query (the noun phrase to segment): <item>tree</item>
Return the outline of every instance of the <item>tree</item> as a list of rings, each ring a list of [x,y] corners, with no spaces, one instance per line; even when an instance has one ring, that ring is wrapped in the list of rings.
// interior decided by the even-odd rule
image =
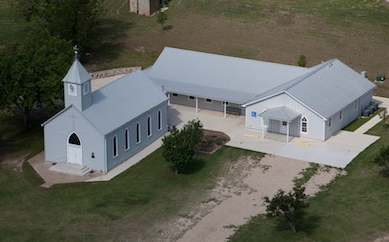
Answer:
[[[203,138],[202,123],[198,119],[190,121],[180,130],[175,130],[168,135],[163,137],[162,141],[163,155],[165,159],[173,164],[176,174],[183,171],[186,165],[193,160],[193,156],[194,156],[196,152],[195,150],[197,145],[201,142]]]
[[[63,95],[62,85],[61,81],[65,74],[72,58],[72,52],[71,43],[52,36],[45,30],[37,30],[37,29],[28,33],[24,42],[10,45],[0,54],[0,103],[8,107],[15,107],[23,114],[25,128],[29,128],[29,119],[31,111],[40,104],[52,104],[54,99],[61,99]]]
[[[267,206],[266,210],[267,212],[267,216],[272,217],[279,217],[284,218],[293,232],[296,233],[296,224],[303,221],[306,215],[306,208],[310,205],[307,201],[308,196],[304,193],[306,188],[299,186],[297,186],[292,189],[294,190],[286,194],[284,190],[279,190],[272,199],[265,197],[264,199]]]
[[[373,161],[373,162],[382,167],[381,174],[385,176],[389,176],[389,146],[382,146],[379,153],[378,153]]]
[[[164,24],[165,24],[168,18],[166,13],[162,11],[159,11],[157,14],[157,21],[160,25],[161,24],[162,29],[164,30],[165,28],[164,29]]]
[[[88,46],[98,32],[100,25],[100,17],[103,12],[102,1],[100,0],[22,0],[18,0],[18,5],[21,13],[27,21],[36,23],[49,30],[50,34],[65,40],[71,41],[73,45],[77,45],[83,48]]]
[[[302,67],[306,67],[307,61],[306,56],[302,54],[300,56],[297,65],[298,63],[298,66]]]

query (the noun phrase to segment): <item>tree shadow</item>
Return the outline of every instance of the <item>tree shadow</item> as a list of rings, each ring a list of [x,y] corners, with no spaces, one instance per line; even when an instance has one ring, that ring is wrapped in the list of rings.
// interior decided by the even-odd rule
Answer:
[[[133,27],[134,23],[126,21],[122,21],[117,19],[108,19],[101,19],[101,26],[91,42],[91,45],[87,47],[86,51],[86,55],[84,55],[85,61],[98,62],[102,61],[106,62],[117,58],[123,49],[123,45],[122,40],[127,39],[127,31]]]
[[[173,29],[173,26],[171,25],[165,25],[165,27],[164,25],[162,29],[165,31],[167,31]]]
[[[185,175],[189,175],[194,174],[202,170],[205,165],[205,161],[200,159],[195,159],[190,162],[184,167],[180,170],[179,174]],[[172,170],[174,170],[174,167],[172,167]]]
[[[319,226],[321,221],[321,219],[319,216],[315,215],[309,215],[311,216],[307,216],[305,220],[303,222],[297,223],[296,227],[297,233],[302,232],[308,235],[308,236],[312,234]],[[276,226],[276,230],[280,231],[284,231],[288,230],[291,231],[291,229],[286,221],[282,219],[278,219]]]

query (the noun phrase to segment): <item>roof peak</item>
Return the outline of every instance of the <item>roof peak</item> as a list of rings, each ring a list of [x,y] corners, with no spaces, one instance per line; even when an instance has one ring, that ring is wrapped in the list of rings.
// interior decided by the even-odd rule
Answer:
[[[62,81],[68,83],[82,84],[86,82],[91,80],[91,77],[87,70],[86,70],[77,58],[76,57],[72,65],[65,76]]]

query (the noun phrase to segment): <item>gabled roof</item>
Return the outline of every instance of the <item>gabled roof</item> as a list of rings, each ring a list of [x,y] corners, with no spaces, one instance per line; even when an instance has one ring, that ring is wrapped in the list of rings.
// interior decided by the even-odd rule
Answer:
[[[282,107],[280,107],[269,109],[259,114],[258,116],[275,120],[290,122],[294,120],[300,116],[301,114],[284,106]]]
[[[259,95],[252,101],[242,106],[247,106],[283,93],[287,94],[323,118],[327,119],[343,108],[359,98],[366,93],[372,90],[376,87],[373,83],[337,59],[334,59],[314,67],[313,66],[311,72],[306,74],[291,81]]]
[[[144,73],[157,84],[164,87],[169,92],[191,95],[199,97],[215,99],[239,104],[243,104],[253,99],[259,94],[263,93],[311,71],[310,68],[306,68],[259,61],[199,52],[166,47],[162,52],[153,66]]]
[[[75,59],[71,67],[68,71],[66,75],[63,79],[62,82],[72,83],[79,84],[83,84],[83,83],[88,81],[91,80],[91,76],[88,72],[79,61],[78,59]]]
[[[161,88],[156,85],[145,76],[142,72],[138,70],[128,74],[109,84],[93,92],[92,97],[93,104],[85,110],[82,113],[100,133],[104,135],[109,133],[120,127],[129,121],[148,111],[167,100]]]

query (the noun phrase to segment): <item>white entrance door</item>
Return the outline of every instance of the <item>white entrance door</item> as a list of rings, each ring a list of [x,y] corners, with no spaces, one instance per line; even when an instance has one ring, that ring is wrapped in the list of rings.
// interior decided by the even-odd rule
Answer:
[[[82,165],[82,149],[81,142],[77,135],[74,133],[72,133],[69,137],[67,147],[67,162],[69,163],[73,163]]]
[[[285,134],[287,133],[287,122],[283,121],[280,121],[280,133]]]

